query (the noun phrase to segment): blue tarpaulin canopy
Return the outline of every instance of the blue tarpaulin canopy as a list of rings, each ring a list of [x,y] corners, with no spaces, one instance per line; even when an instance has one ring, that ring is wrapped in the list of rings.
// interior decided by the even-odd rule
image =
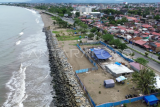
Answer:
[[[149,96],[145,96],[144,99],[147,104],[150,103],[148,104],[152,105],[156,104],[159,100],[155,95],[151,95]]]
[[[111,57],[112,57],[108,52],[102,49],[97,49],[94,48],[90,50],[93,51],[97,58],[100,59],[107,59]]]
[[[117,62],[114,63],[117,65],[121,65],[121,63]]]
[[[123,77],[125,76],[119,76],[121,77],[117,77],[116,79],[119,83],[120,82],[127,79],[128,78]]]

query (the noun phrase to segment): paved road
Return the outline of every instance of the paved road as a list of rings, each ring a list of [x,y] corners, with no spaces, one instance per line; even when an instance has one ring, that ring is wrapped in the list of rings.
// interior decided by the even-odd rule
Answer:
[[[140,54],[135,51],[134,50],[135,56],[134,57],[135,59],[139,57],[146,59],[149,61],[148,66],[154,69],[159,72],[160,72],[160,64],[159,64],[156,62]],[[140,52],[145,54],[145,52],[146,50],[137,46],[132,46],[132,44],[127,44],[127,46],[136,50]],[[149,53],[149,57],[151,57],[157,60],[158,60],[158,56],[157,56],[153,54]],[[117,39],[117,37],[115,37],[113,38]],[[123,39],[122,42],[123,43],[124,43]]]
[[[144,54],[145,54],[145,52],[146,50],[137,46],[131,45],[133,44],[127,44],[127,46],[136,50]],[[157,55],[156,55],[149,53],[149,57],[150,57],[156,60],[159,60]]]
[[[62,17],[60,17],[61,19],[69,23],[69,24],[73,24],[74,22],[75,21],[71,18],[68,18],[68,21],[66,18]],[[58,16],[59,15],[55,14],[45,11],[41,11],[44,13],[54,16]]]
[[[160,72],[160,64],[159,64],[156,62],[140,54],[135,51],[134,50],[135,56],[134,57],[135,59],[139,57],[146,59],[149,61],[148,66],[159,72]]]

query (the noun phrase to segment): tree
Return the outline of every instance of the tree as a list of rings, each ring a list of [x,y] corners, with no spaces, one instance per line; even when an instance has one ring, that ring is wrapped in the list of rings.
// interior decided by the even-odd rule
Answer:
[[[149,94],[150,93],[149,90],[154,89],[154,84],[156,83],[155,74],[153,71],[147,68],[143,67],[139,72],[137,71],[135,71],[132,75],[132,81],[137,84],[137,89],[140,89],[141,90],[143,94]]]
[[[93,33],[97,31],[96,27],[95,27],[90,30],[92,33]]]
[[[153,18],[157,20],[160,19],[160,16],[158,15],[157,15]]]
[[[121,23],[128,22],[128,19],[125,17],[123,17],[121,21],[123,22]]]
[[[109,42],[110,45],[114,45],[115,44],[115,40],[114,39]]]
[[[54,20],[53,24],[55,25],[56,23]]]
[[[96,40],[99,40],[99,37],[97,35]]]
[[[137,61],[135,62],[142,64],[143,65],[147,65],[147,64],[149,61],[143,58],[138,58],[134,60]]]
[[[97,36],[101,37],[99,36],[103,35],[99,32],[96,32]]]
[[[106,42],[110,41],[114,39],[113,35],[109,34],[105,34],[104,36],[103,34],[103,38],[105,41]]]
[[[121,47],[121,43],[120,39],[115,39],[115,46],[116,44],[117,48],[120,48]]]
[[[102,32],[105,34],[107,34],[107,31],[105,30]]]
[[[69,23],[68,28],[71,28],[72,25],[70,24]]]
[[[120,48],[122,50],[126,49],[127,47],[125,43],[120,43],[119,49]]]
[[[80,12],[76,12],[76,17],[79,17],[80,16]]]
[[[90,38],[94,37],[94,34],[92,33],[87,36]]]

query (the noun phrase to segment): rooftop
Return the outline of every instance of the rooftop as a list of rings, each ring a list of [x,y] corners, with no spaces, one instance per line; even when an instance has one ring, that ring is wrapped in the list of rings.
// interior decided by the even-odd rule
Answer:
[[[113,72],[116,74],[129,73],[131,73],[135,71],[131,70],[125,66],[121,64],[122,65],[113,64],[109,64],[105,66],[107,67]]]

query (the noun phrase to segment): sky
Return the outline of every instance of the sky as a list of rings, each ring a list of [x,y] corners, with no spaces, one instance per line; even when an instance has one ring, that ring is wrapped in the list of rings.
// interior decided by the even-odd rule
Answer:
[[[101,3],[114,2],[112,3],[119,2],[117,3],[122,2],[126,2],[131,3],[135,2],[133,3],[138,2],[153,2],[151,3],[156,2],[160,2],[160,0],[0,0],[0,2],[31,2],[29,1],[38,2],[42,1],[51,2],[70,2],[75,3],[73,2],[78,3],[76,2],[81,3],[86,3],[84,2],[89,3]]]

